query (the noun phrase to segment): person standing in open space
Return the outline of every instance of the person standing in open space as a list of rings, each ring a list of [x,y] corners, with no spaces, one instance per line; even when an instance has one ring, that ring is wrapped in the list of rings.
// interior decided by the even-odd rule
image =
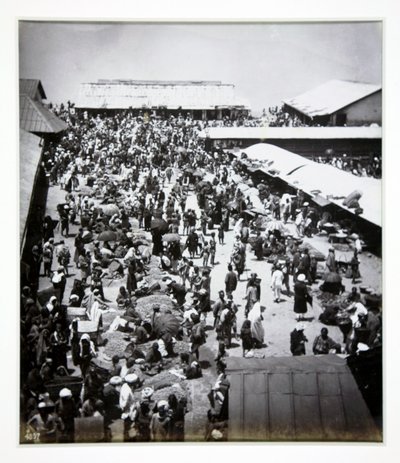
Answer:
[[[297,280],[294,286],[294,311],[296,314],[297,321],[304,320],[304,316],[307,312],[307,303],[310,303],[312,306],[312,296],[308,292],[307,286],[305,282],[306,278],[304,274],[300,274],[297,276]]]

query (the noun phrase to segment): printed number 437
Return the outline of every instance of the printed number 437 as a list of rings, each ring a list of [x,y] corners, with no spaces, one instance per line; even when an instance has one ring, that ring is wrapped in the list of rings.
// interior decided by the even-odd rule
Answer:
[[[25,437],[26,440],[29,441],[39,441],[40,433],[34,432],[26,432]]]

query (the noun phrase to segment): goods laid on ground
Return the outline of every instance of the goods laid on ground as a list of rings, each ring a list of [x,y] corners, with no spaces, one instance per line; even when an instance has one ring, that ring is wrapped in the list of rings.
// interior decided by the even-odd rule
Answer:
[[[176,383],[170,387],[166,387],[154,392],[153,396],[152,397],[153,399],[156,403],[161,400],[168,400],[168,397],[172,394],[174,394],[178,400],[179,401],[180,399],[184,399],[188,400],[188,395],[189,397],[188,391],[187,391],[185,386],[181,383],[181,384]]]
[[[112,311],[104,311],[104,313],[102,313],[102,319],[103,327],[104,331],[106,331],[111,323],[112,323],[117,316],[121,316],[124,315],[125,311],[126,310],[122,310],[112,309]]]
[[[307,248],[310,256],[314,256],[314,258],[318,261],[325,261],[326,257],[324,254],[319,251],[309,243],[303,242],[299,247],[300,252],[302,252]]]
[[[317,298],[321,306],[337,306],[343,309],[347,308],[349,305],[348,298],[350,293],[344,293],[340,295],[336,295],[332,293],[320,291],[318,288],[312,291],[313,296]]]
[[[104,349],[104,353],[107,357],[111,358],[115,355],[120,356],[118,357],[123,358],[125,349],[129,342],[126,338],[127,337],[126,333],[116,331],[114,332],[106,332],[103,336],[106,342]]]
[[[179,383],[181,380],[177,376],[173,374],[168,371],[162,371],[154,376],[149,376],[145,377],[143,386],[150,387],[155,391],[157,391],[165,388],[170,387],[174,384]]]
[[[160,312],[164,312],[169,309],[169,310],[173,311],[175,310],[175,306],[170,297],[164,294],[159,294],[143,297],[136,300],[137,304],[136,308],[137,312],[141,315],[143,319],[150,319],[153,314],[153,309],[154,305],[160,305]]]

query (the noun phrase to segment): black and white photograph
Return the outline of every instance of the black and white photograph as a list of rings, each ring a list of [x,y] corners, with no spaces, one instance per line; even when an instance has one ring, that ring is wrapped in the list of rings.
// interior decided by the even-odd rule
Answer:
[[[18,412],[20,446],[97,444],[253,442],[264,443],[382,443],[384,439],[384,340],[382,260],[383,116],[382,112],[384,24],[382,20],[288,21],[111,21],[19,19],[18,23],[19,205],[19,319]]]

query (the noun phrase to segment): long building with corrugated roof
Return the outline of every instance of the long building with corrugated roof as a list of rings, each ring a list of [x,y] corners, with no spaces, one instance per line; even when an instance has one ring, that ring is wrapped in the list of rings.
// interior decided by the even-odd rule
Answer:
[[[332,80],[297,96],[283,101],[283,109],[292,116],[297,116],[303,123],[311,125],[332,126],[356,126],[369,125],[373,123],[381,125],[382,121],[382,86],[368,83],[339,80]]]
[[[217,119],[239,115],[248,115],[250,108],[246,101],[237,97],[234,84],[225,84],[219,81],[158,81],[136,80],[98,80],[97,82],[81,84],[79,94],[75,105],[77,109],[92,112],[105,111],[111,113],[119,110],[130,109],[138,111],[150,111],[156,115],[172,114],[173,115],[190,113],[193,118],[198,120]]]

